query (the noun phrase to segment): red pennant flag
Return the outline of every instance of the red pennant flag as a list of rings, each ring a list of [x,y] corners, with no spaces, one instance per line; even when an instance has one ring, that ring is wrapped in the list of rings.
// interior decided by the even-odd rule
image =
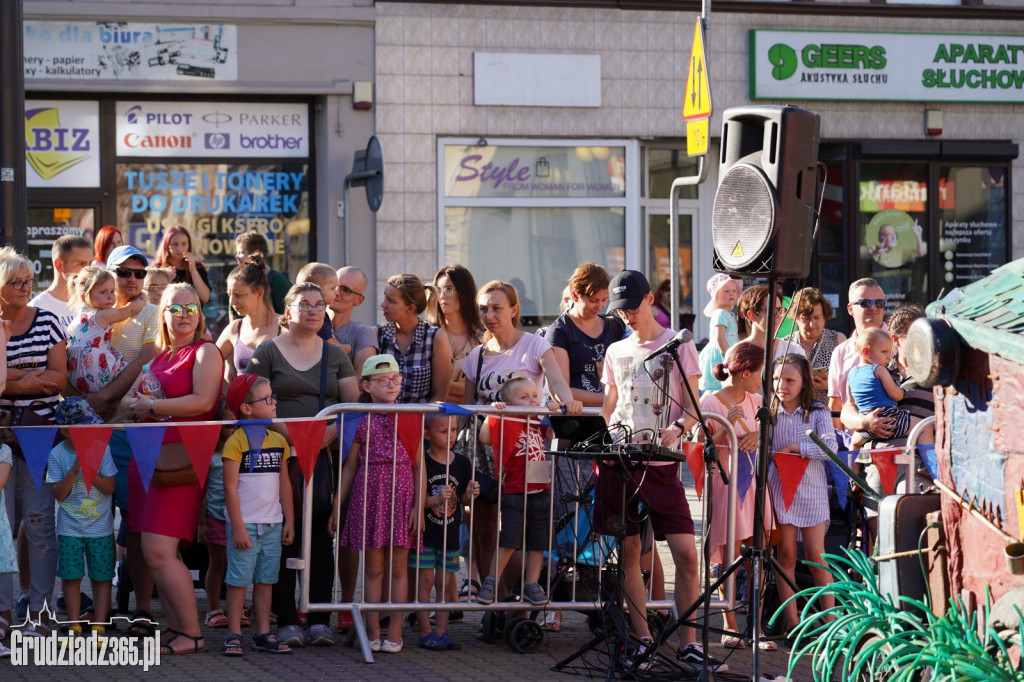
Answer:
[[[895,488],[895,484],[898,472],[898,468],[894,461],[894,455],[900,452],[900,449],[887,449],[883,450],[871,450],[870,452],[872,461],[878,472],[883,489],[886,495],[893,495]]]
[[[297,459],[306,484],[310,482],[316,460],[320,450],[327,424],[327,420],[314,420],[312,421],[291,421],[285,422],[286,428],[293,445],[293,454]]]
[[[784,508],[788,511],[792,504],[798,487],[809,463],[808,459],[794,453],[773,452],[773,458],[779,473],[779,478],[783,495]]]
[[[221,425],[216,423],[208,424],[194,424],[182,423],[176,425],[201,487],[205,485],[213,453],[216,448],[221,431]]]
[[[97,426],[83,427],[72,427],[67,427],[84,477],[87,495],[91,493],[92,486],[99,469],[103,456],[113,432],[113,427],[101,427]]]
[[[680,448],[685,453],[687,465],[695,482],[695,489],[699,500],[702,499],[704,488],[704,448],[702,443],[687,441],[683,441],[678,444]]]
[[[405,448],[413,467],[416,468],[418,455],[425,438],[424,429],[424,414],[410,413],[398,413],[398,437]]]

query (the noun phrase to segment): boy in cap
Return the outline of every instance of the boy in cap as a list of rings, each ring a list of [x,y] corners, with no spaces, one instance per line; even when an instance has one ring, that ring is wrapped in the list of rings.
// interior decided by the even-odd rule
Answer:
[[[278,578],[282,545],[290,545],[294,537],[293,513],[290,482],[285,464],[290,452],[286,439],[279,433],[268,429],[260,448],[251,447],[245,428],[239,428],[228,439],[223,448],[223,481],[228,542],[228,567],[225,579],[227,594],[228,633],[223,639],[221,654],[240,657],[244,653],[241,641],[241,622],[247,586],[253,584],[253,601],[257,634],[253,637],[255,650],[279,654],[291,653],[290,647],[270,632],[270,608],[272,589]],[[276,418],[276,396],[272,394],[269,380],[254,374],[243,374],[236,377],[228,387],[226,400],[228,408],[241,420],[272,420]]]
[[[58,555],[57,576],[61,578],[69,629],[71,636],[84,634],[79,619],[81,615],[81,584],[87,564],[93,594],[94,624],[90,628],[103,639],[110,603],[115,561],[113,531],[112,500],[116,470],[109,447],[105,449],[90,491],[86,490],[84,475],[68,429],[61,429],[64,440],[50,451],[45,481],[53,484],[54,495],[59,503],[56,525]],[[55,423],[62,426],[105,423],[83,398],[73,397],[58,403],[55,412]]]
[[[650,355],[673,339],[674,333],[657,323],[652,310],[655,298],[643,273],[626,269],[614,277],[609,286],[608,310],[618,316],[633,334],[609,346],[605,358],[602,380],[605,395],[601,413],[608,425],[624,427],[632,442],[655,442],[666,448],[676,447],[684,432],[696,422],[691,416],[689,397],[681,382],[688,381],[695,396],[700,373],[697,354],[692,340],[680,345],[678,351],[685,376],[681,376],[670,353]],[[666,540],[676,566],[675,601],[680,614],[698,598],[698,563],[692,517],[678,473],[679,462],[650,461],[649,465],[635,469],[626,481],[627,509],[620,509],[619,483],[623,474],[610,470],[600,472],[595,501],[595,526],[603,533],[613,533],[617,524],[624,522],[627,535],[621,558],[624,589],[634,633],[641,641],[636,654],[641,655],[653,641],[646,619],[646,597],[640,567],[641,546],[638,502],[645,499],[654,534]],[[691,627],[679,627],[680,645],[676,657],[682,666],[694,673],[702,669],[704,655]],[[724,672],[728,667],[710,657],[711,670]]]

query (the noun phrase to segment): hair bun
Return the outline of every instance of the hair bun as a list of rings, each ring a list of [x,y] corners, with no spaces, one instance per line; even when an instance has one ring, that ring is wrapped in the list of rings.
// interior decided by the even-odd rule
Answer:
[[[259,252],[253,252],[245,257],[241,265],[247,265],[256,267],[261,269],[261,270],[266,268],[267,262],[263,254]]]
[[[729,377],[730,373],[728,368],[724,363],[719,363],[714,366],[712,371],[715,378],[720,381],[725,381]]]

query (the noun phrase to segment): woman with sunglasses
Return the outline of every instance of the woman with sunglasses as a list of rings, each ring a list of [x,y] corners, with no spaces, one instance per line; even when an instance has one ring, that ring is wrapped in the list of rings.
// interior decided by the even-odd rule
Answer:
[[[795,293],[788,314],[795,324],[789,340],[798,344],[810,361],[815,400],[827,405],[828,369],[834,349],[847,338],[836,330],[825,328],[826,323],[832,318],[833,309],[830,303],[817,288],[807,287]]]
[[[177,422],[216,420],[219,413],[224,360],[216,346],[204,338],[205,322],[197,292],[189,284],[177,283],[166,288],[159,305],[160,316],[157,346],[161,352],[149,363],[150,372],[159,383],[164,397],[160,398],[143,392],[142,374],[122,402],[126,416],[136,421],[167,421],[171,424],[164,435],[152,481],[147,492],[143,484],[135,458],[128,466],[128,523],[133,531],[141,533],[141,551],[158,591],[169,628],[165,630],[160,653],[167,655],[199,653],[207,649],[201,632],[194,588],[189,570],[179,556],[179,547],[190,545],[195,536],[203,491],[183,441],[189,434],[172,426]],[[199,456],[212,456],[212,451]]]
[[[762,284],[745,289],[736,303],[739,334],[742,341],[750,342],[762,348],[766,348],[768,323],[767,310],[769,299],[769,286]],[[786,339],[774,338],[773,343],[773,361],[789,353],[806,355],[799,344]],[[776,292],[774,318],[772,325],[773,333],[777,332],[786,312],[782,304],[782,290],[777,287]]]
[[[211,293],[208,272],[203,263],[194,255],[191,235],[185,227],[179,225],[175,225],[168,228],[164,234],[153,260],[153,266],[164,268],[173,268],[175,272],[174,283],[189,283],[196,291],[202,305],[210,301]]]
[[[6,351],[6,381],[0,401],[0,409],[13,410],[15,406],[25,407],[42,420],[52,422],[53,411],[67,382],[66,357],[66,333],[53,313],[28,305],[34,281],[31,261],[7,245],[0,250],[0,316],[3,320],[0,333]],[[24,518],[42,516],[42,523],[25,523],[31,578],[29,601],[32,621],[42,623],[38,628],[29,627],[43,635],[48,634],[44,602],[52,602],[52,593],[57,564],[57,553],[53,485],[45,482],[36,487],[18,442],[12,444],[14,452],[12,467],[5,486],[7,499],[13,502],[15,486],[20,486]],[[9,630],[13,576],[0,574],[0,632]]]
[[[279,418],[313,417],[322,408],[345,402],[357,402],[361,391],[348,355],[340,345],[324,341],[317,334],[323,325],[326,307],[322,291],[316,284],[305,282],[292,286],[285,298],[285,312],[280,319],[282,334],[259,344],[249,362],[245,372],[262,376],[270,380],[273,393],[277,396],[277,414]],[[282,548],[282,570],[272,592],[272,612],[278,615],[278,639],[293,648],[308,644],[326,646],[333,644],[328,627],[330,612],[312,613],[308,616],[309,631],[304,633],[298,622],[295,598],[295,571],[285,569],[286,559],[299,556],[301,542]],[[318,467],[314,472],[312,534],[310,548],[314,569],[311,574],[310,597],[313,602],[330,602],[335,575],[331,536],[328,532],[333,492],[330,486],[317,486],[316,479],[323,471]],[[288,465],[294,494],[295,528],[301,528],[305,485],[296,460]],[[333,420],[326,430],[321,447],[334,450],[332,460],[322,450],[320,457],[331,466],[332,481],[338,472],[331,462],[337,462],[337,431]]]

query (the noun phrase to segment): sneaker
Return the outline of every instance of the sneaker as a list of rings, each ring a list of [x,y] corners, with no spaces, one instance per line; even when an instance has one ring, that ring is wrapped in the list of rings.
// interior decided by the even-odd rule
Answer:
[[[434,633],[432,632],[419,639],[418,646],[421,648],[433,651],[442,651],[447,649],[446,643]]]
[[[677,649],[676,658],[680,665],[686,670],[691,673],[697,673],[703,671],[704,667],[704,652],[702,646],[696,643],[692,643],[683,648]],[[709,653],[708,656],[708,667],[713,672],[725,672],[729,669],[727,664],[717,659]]]
[[[654,645],[653,639],[642,639],[637,642],[636,646],[629,656],[624,660],[624,666],[627,671],[648,671],[653,667],[654,663],[653,657],[649,655],[649,651]]]
[[[394,642],[385,639],[382,643],[380,649],[382,653],[396,654],[401,652],[404,644],[400,641],[398,642]]]
[[[378,639],[371,640],[368,642],[369,648],[371,652],[376,653],[381,651],[381,641],[378,637]]]
[[[14,615],[16,622],[24,622],[28,616],[30,596],[28,590],[19,591],[15,599]]]
[[[321,646],[326,647],[333,646],[334,642],[331,638],[331,633],[330,629],[327,625],[319,624],[311,625],[308,630],[306,638],[311,646]]]
[[[338,614],[338,632],[342,634],[347,634],[354,624],[352,615],[350,611],[340,611]]]
[[[448,650],[462,650],[461,644],[456,641],[446,632],[441,634],[439,638],[441,642],[443,642]]]
[[[488,576],[484,581],[479,590],[476,597],[478,603],[487,604],[493,603],[495,599],[496,585],[496,580],[494,576]]]
[[[277,635],[277,639],[285,643],[291,648],[300,648],[304,646],[305,642],[305,634],[301,627],[297,625],[288,625],[279,629]]]
[[[523,598],[528,602],[534,605],[542,605],[547,604],[549,600],[543,589],[538,582],[528,582],[524,584],[523,593]]]

